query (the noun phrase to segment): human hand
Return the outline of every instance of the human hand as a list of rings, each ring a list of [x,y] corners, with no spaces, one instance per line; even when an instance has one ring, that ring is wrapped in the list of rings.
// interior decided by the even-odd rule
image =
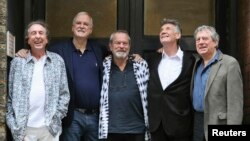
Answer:
[[[30,50],[26,49],[22,49],[18,51],[15,55],[15,56],[23,58],[26,58],[28,55],[28,51]]]
[[[159,48],[157,51],[158,53],[162,53],[163,51],[163,47]]]
[[[130,57],[130,59],[135,61],[138,62],[142,61],[144,59],[138,54],[132,54]]]

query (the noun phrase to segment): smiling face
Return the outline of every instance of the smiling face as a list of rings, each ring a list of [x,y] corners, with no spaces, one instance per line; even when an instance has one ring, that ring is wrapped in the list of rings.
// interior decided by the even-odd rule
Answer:
[[[72,31],[74,35],[74,37],[81,38],[88,38],[89,36],[92,32],[93,22],[91,17],[85,13],[81,13],[77,15],[74,19],[72,27]]]
[[[111,50],[114,57],[114,58],[119,59],[126,59],[128,56],[130,49],[130,43],[128,35],[126,33],[118,32],[114,34],[113,33],[112,41],[109,45],[110,49]]]
[[[161,45],[162,43],[163,45],[168,43],[177,42],[178,40],[179,38],[180,40],[181,35],[177,30],[175,25],[169,23],[165,24],[161,27],[159,36],[160,38]]]
[[[31,50],[45,50],[45,48],[48,42],[47,33],[46,28],[39,24],[34,24],[30,26],[28,30],[27,38],[28,38],[27,42],[31,48]]]
[[[212,37],[212,32],[207,29],[203,30],[202,30],[198,32],[197,33],[195,38],[196,42],[196,49],[199,54],[204,57],[208,57],[213,56],[213,55],[216,51],[216,50],[218,43],[218,42],[213,40]]]

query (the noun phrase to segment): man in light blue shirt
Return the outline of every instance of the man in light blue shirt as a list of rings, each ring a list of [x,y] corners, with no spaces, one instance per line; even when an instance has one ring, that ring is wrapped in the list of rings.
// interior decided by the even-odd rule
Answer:
[[[194,124],[193,141],[203,141],[208,140],[208,125],[237,125],[241,124],[243,117],[243,90],[242,77],[240,68],[239,64],[236,59],[228,55],[223,54],[218,48],[219,40],[219,35],[213,27],[204,25],[199,27],[195,30],[194,35],[196,42],[196,49],[200,57],[198,57],[195,65],[194,78],[194,82],[192,86],[194,92],[191,92],[193,100],[194,114]]]
[[[193,104],[195,111],[202,112],[204,112],[204,105],[203,107],[204,96],[207,80],[208,79],[210,70],[212,65],[218,61],[218,57],[220,53],[220,51],[218,51],[214,57],[208,64],[209,65],[205,66],[204,65],[200,60],[197,64],[198,67],[197,68],[196,72],[194,76],[194,85],[197,87],[194,87],[193,92]]]

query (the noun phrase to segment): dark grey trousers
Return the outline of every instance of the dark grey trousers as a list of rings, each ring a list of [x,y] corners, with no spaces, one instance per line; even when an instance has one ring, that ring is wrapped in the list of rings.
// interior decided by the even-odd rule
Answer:
[[[204,130],[204,113],[202,112],[195,112],[194,115],[194,124],[193,137],[193,141],[205,141]]]

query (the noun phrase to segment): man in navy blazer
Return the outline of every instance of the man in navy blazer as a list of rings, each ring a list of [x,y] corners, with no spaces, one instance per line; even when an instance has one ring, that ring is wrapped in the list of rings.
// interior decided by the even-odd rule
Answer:
[[[100,94],[102,79],[102,71],[103,67],[102,62],[105,56],[106,56],[107,50],[95,44],[88,39],[89,35],[92,33],[93,23],[92,17],[86,12],[80,12],[74,17],[72,25],[73,38],[56,44],[50,47],[49,50],[59,54],[63,58],[65,62],[70,93],[70,101],[67,116],[63,120],[63,131],[61,136],[61,140],[66,141],[78,141],[82,140],[87,141],[98,141],[98,128],[99,106]]]
[[[162,53],[156,52],[145,54],[145,58],[148,62],[150,73],[149,84],[148,88],[149,118],[149,126],[153,141],[190,141],[192,133],[192,118],[193,120],[192,112],[192,108],[190,94],[190,87],[192,72],[195,60],[194,56],[191,52],[183,51],[183,49],[179,46],[178,42],[181,37],[181,30],[178,21],[171,19],[164,19],[162,22],[161,30],[159,35],[161,44],[163,45],[163,49]]]

